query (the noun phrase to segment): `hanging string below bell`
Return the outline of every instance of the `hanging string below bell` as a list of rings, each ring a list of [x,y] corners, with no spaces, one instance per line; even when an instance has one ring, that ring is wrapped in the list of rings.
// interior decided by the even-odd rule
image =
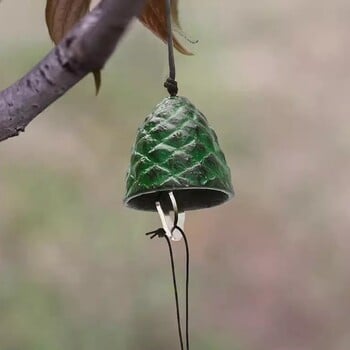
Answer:
[[[160,202],[156,202],[157,209],[159,213],[163,227],[145,234],[152,239],[157,236],[160,238],[165,238],[168,246],[170,258],[172,273],[174,291],[176,307],[176,311],[178,331],[181,350],[184,350],[184,345],[182,331],[179,300],[174,257],[171,242],[170,240],[177,241],[183,238],[185,243],[186,253],[186,293],[185,298],[186,302],[185,309],[185,315],[186,319],[185,328],[186,349],[189,350],[189,285],[190,263],[190,256],[188,240],[182,226],[184,223],[184,213],[178,211],[176,200],[172,192],[170,192],[169,197],[173,206],[174,220],[170,227],[169,224],[170,221],[164,213],[162,208]]]

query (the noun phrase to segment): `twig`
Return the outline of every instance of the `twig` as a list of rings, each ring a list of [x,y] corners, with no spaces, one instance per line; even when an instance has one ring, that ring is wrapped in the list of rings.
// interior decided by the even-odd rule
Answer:
[[[146,0],[103,0],[100,4],[81,20],[66,36],[59,45],[52,50],[44,59],[22,78],[0,93],[0,142],[23,132],[28,124],[46,108],[65,93],[91,71],[101,70],[115,49],[131,20],[141,12]]]

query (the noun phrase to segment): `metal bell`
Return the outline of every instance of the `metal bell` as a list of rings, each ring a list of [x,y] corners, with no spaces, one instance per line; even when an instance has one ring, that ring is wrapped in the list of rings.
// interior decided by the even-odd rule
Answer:
[[[216,134],[209,126],[206,118],[187,98],[176,96],[166,98],[156,106],[155,110],[146,118],[144,123],[139,129],[132,153],[130,166],[127,175],[127,188],[124,203],[129,207],[141,210],[156,211],[156,203],[161,203],[165,211],[173,210],[173,204],[169,198],[169,193],[172,192],[181,211],[206,208],[218,205],[230,199],[234,194],[231,182],[231,174],[224,155],[219,146]]]

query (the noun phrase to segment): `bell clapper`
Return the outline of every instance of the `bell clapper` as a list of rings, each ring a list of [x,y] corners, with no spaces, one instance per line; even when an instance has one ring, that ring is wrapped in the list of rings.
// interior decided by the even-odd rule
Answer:
[[[164,212],[160,201],[156,201],[156,208],[160,217],[161,223],[166,235],[173,241],[179,241],[182,239],[182,235],[179,229],[184,230],[185,216],[185,212],[179,211],[177,203],[173,192],[168,193],[172,206],[173,215],[173,219],[171,215],[171,211]]]

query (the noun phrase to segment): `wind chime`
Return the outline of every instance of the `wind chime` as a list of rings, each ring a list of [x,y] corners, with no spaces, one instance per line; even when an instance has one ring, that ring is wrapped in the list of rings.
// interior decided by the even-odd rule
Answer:
[[[178,293],[176,280],[174,259],[171,242],[183,239],[186,247],[186,302],[185,349],[189,350],[189,246],[184,229],[185,217],[185,211],[212,207],[223,203],[230,199],[234,194],[231,182],[231,174],[223,153],[220,148],[215,131],[209,127],[206,117],[186,98],[177,96],[178,90],[176,78],[171,17],[171,0],[164,0],[166,4],[167,14],[169,77],[164,84],[168,91],[170,96],[158,104],[139,129],[133,149],[127,177],[126,193],[124,203],[131,208],[147,211],[157,211],[160,217],[162,227],[158,229],[147,233],[152,239],[157,236],[166,239],[169,249],[173,280],[175,296],[178,330],[181,350],[184,350]]]

